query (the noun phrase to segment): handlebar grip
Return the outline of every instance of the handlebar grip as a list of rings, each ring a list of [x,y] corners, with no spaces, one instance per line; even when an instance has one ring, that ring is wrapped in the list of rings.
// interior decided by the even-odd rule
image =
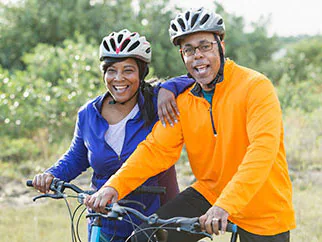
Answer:
[[[33,187],[32,180],[27,180],[26,182],[26,186],[31,187]]]
[[[226,230],[228,232],[236,233],[237,231],[237,225],[230,222],[228,222]]]
[[[135,191],[134,189],[134,193],[142,193],[159,194],[164,194],[166,193],[166,189],[165,187],[155,186],[140,186],[142,187],[138,187]]]

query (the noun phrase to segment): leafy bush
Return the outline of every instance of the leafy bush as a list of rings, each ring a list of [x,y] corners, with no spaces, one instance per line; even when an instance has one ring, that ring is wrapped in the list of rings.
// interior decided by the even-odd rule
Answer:
[[[296,83],[292,83],[288,74],[284,74],[282,78],[280,79],[278,87],[277,86],[279,98],[281,105],[284,110],[289,109],[300,109],[306,112],[311,112],[318,108],[322,106],[321,92],[322,88],[322,83],[317,83],[322,79],[318,80],[304,80],[301,82]]]
[[[79,107],[104,90],[99,68],[98,53],[98,49],[89,44],[80,36],[76,42],[68,40],[64,41],[63,47],[56,47],[44,44],[40,44],[29,53],[22,57],[27,66],[27,71],[16,71],[11,74],[5,71],[0,76],[4,81],[0,83],[0,123],[4,128],[0,130],[0,135],[9,135],[14,138],[23,136],[32,137],[34,132],[38,129],[43,128],[49,129],[49,134],[54,134],[58,139],[59,136],[72,133],[77,111]]]
[[[34,141],[26,138],[12,139],[9,137],[2,137],[1,139],[0,154],[0,161],[11,161],[16,163],[20,163],[21,162],[29,159],[30,160],[34,159],[40,154],[40,150],[37,145]]]

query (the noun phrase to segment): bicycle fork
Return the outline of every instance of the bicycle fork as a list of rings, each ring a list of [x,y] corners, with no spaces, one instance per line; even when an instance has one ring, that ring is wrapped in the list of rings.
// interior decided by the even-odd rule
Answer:
[[[101,230],[102,225],[100,217],[95,217],[92,223],[91,231],[90,242],[100,242],[100,238]]]
[[[231,236],[231,238],[230,242],[237,242],[237,238],[238,236],[237,232],[233,232]]]

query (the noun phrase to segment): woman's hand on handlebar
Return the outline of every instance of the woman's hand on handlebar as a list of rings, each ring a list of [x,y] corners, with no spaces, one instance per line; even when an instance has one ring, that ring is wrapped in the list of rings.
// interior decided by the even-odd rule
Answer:
[[[87,196],[84,201],[84,204],[88,207],[92,209],[97,212],[101,213],[105,213],[107,212],[105,208],[107,205],[108,204],[117,202],[118,198],[118,193],[114,188],[110,187],[106,186],[108,187],[103,187],[97,191],[97,192],[92,195]]]
[[[46,173],[37,174],[33,179],[33,181],[32,183],[34,188],[38,190],[42,193],[48,193],[50,190],[50,186],[54,177],[52,174],[48,173],[44,172]]]

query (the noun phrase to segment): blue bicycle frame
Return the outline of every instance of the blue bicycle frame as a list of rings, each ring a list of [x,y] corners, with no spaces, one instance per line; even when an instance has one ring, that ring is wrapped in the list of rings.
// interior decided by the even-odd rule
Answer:
[[[91,231],[90,242],[100,242],[101,228],[102,226],[100,217],[95,217],[92,223],[91,227]],[[107,241],[105,242],[110,242],[108,241]]]

